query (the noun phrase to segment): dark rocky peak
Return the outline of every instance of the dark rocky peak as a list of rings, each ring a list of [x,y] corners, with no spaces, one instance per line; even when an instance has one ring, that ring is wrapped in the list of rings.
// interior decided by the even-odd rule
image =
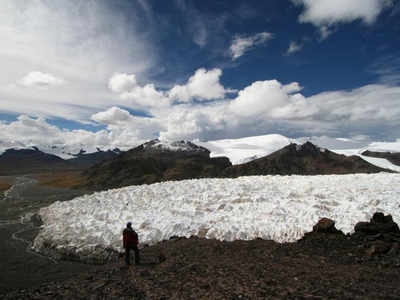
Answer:
[[[203,147],[197,145],[191,142],[186,140],[174,141],[160,141],[159,139],[155,139],[150,141],[143,144],[143,149],[146,151],[159,151],[163,152],[167,151],[178,152],[203,152],[209,154],[209,150]]]
[[[181,141],[161,141],[157,139],[154,139],[128,151],[125,155],[128,157],[135,156],[142,156],[149,157],[147,156],[172,157],[177,157],[200,156],[209,158],[210,152],[209,150],[203,147],[196,145],[192,142],[183,140]]]
[[[284,148],[288,148],[292,153],[298,152],[296,153],[303,155],[308,155],[315,156],[325,152],[327,150],[319,147],[308,141],[306,143],[302,144],[291,144]]]

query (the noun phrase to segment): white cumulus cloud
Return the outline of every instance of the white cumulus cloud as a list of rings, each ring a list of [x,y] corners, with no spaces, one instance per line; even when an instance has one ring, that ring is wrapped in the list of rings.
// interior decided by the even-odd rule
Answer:
[[[41,72],[37,71],[32,71],[23,77],[18,83],[26,87],[42,87],[58,86],[66,83],[64,79],[60,78],[57,77],[51,74]]]
[[[157,62],[157,53],[146,30],[137,28],[143,23],[140,14],[142,10],[131,10],[129,17],[119,6],[107,1],[94,1],[80,0],[58,1],[37,0],[33,1],[4,0],[0,2],[0,34],[1,38],[0,63],[2,70],[0,74],[0,111],[46,117],[60,117],[77,121],[88,120],[91,114],[110,106],[110,100],[115,105],[122,105],[122,101],[107,89],[107,82],[111,74],[117,71],[139,74],[141,79],[146,77],[147,72]]]
[[[106,124],[106,125],[117,124],[121,122],[125,122],[131,118],[131,116],[129,112],[118,107],[111,107],[111,108],[105,111],[100,112],[93,115],[92,115],[91,119],[99,123]]]
[[[374,23],[378,16],[384,8],[391,4],[392,0],[311,0],[291,0],[294,4],[303,6],[304,10],[299,17],[299,21],[303,23],[311,23],[320,29],[321,34],[323,38],[327,37],[331,32],[331,27],[336,24],[341,23],[348,23],[357,20],[362,20],[365,24],[370,24]]]
[[[157,90],[154,84],[148,84],[141,86],[136,82],[136,78],[135,74],[116,73],[110,78],[109,83],[109,89],[115,93],[119,94],[119,98],[123,100],[125,104],[131,107],[140,109],[143,108],[149,109],[156,108],[163,108],[169,105],[170,101],[164,92]]]
[[[172,88],[169,92],[169,97],[174,100],[177,100],[181,102],[188,102],[194,99],[203,100],[212,100],[225,98],[224,97],[226,93],[231,92],[223,87],[220,82],[220,78],[222,74],[222,69],[217,69],[207,70],[203,68],[196,70],[194,75],[189,78],[187,84],[183,85],[177,85]]]
[[[232,60],[236,60],[238,58],[242,56],[247,52],[256,46],[263,44],[269,40],[273,38],[273,34],[266,32],[262,32],[251,36],[237,36],[234,38],[230,47],[230,53],[232,57]]]
[[[119,93],[126,92],[131,90],[137,86],[136,78],[135,74],[116,73],[110,78],[108,87],[114,92]]]

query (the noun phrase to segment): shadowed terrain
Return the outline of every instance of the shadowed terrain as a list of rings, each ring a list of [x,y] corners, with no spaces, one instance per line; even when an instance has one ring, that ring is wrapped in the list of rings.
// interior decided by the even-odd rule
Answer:
[[[172,238],[141,250],[141,265],[126,267],[122,258],[117,262],[106,265],[96,271],[85,273],[65,281],[50,282],[31,289],[20,289],[3,296],[3,299],[30,299],[34,298],[47,299],[231,299],[398,299],[400,292],[399,228],[388,216],[378,215],[369,222],[358,223],[355,235],[346,235],[335,229],[333,220],[323,219],[314,226],[313,230],[297,242],[280,244],[272,241],[259,239],[248,241],[223,242],[198,238]]]

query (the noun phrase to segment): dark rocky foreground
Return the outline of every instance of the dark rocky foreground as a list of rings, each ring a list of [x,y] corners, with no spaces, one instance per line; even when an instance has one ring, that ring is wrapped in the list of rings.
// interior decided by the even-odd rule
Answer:
[[[30,289],[19,289],[4,295],[0,295],[2,299],[400,299],[400,256],[399,249],[400,235],[398,225],[392,221],[390,216],[375,214],[371,221],[357,224],[354,235],[346,235],[335,229],[334,222],[328,219],[323,219],[302,239],[295,243],[278,244],[272,241],[261,240],[225,242],[195,238],[176,238],[142,249],[142,263],[138,266],[125,267],[122,259],[94,271],[83,273],[65,281],[49,282]]]

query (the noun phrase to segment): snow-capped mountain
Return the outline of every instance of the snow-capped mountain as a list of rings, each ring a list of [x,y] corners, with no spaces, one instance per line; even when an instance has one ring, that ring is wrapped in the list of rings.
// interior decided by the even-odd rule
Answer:
[[[85,169],[93,165],[106,159],[109,159],[114,157],[121,153],[118,149],[103,151],[99,149],[95,152],[86,154],[83,150],[77,154],[71,155],[69,159],[64,159],[56,155],[42,151],[33,145],[32,147],[26,148],[13,148],[7,149],[2,153],[0,155],[0,174],[3,175],[19,174],[34,173],[52,171],[80,170]]]
[[[89,154],[98,152],[102,152],[111,151],[116,152],[121,151],[117,148],[113,147],[108,147],[89,146],[82,144],[73,144],[69,145],[61,144],[47,145],[49,144],[24,143],[16,141],[10,141],[6,142],[4,141],[0,141],[0,155],[9,149],[21,150],[22,149],[36,149],[41,151],[45,153],[55,155],[65,160],[75,158],[81,154]]]
[[[96,190],[101,190],[131,185],[149,184],[162,181],[209,177],[218,177],[224,169],[232,165],[227,158],[223,157],[210,158],[208,150],[204,148],[187,141],[171,142],[152,140],[128,151],[112,159],[106,160],[88,169],[85,173],[88,179],[88,188]]]
[[[271,154],[244,164],[235,165],[223,171],[223,176],[233,177],[255,175],[315,175],[367,173],[376,173],[386,171],[384,169],[371,164],[357,156],[344,156],[317,146],[309,142],[302,144],[291,144]]]
[[[200,152],[209,154],[209,150],[203,147],[199,146],[194,143],[190,141],[185,140],[177,141],[170,141],[155,139],[150,141],[143,144],[143,148],[147,151],[160,151],[191,152],[200,153]]]
[[[237,165],[244,164],[269,155],[293,143],[301,145],[309,141],[322,148],[326,148],[336,153],[348,156],[358,156],[365,161],[382,168],[400,172],[400,167],[397,161],[390,158],[400,152],[400,141],[390,143],[386,142],[367,143],[362,141],[339,138],[319,137],[312,137],[292,139],[276,134],[250,137],[235,139],[227,139],[204,142],[198,141],[175,141],[153,140],[143,144],[142,148],[147,153],[158,153],[158,155],[169,153],[170,158],[180,155],[193,154],[200,155],[204,155],[207,159],[212,158],[227,157],[233,165]],[[0,142],[0,153],[4,153],[7,149],[21,150],[26,149],[36,151],[40,151],[44,153],[57,156],[68,161],[70,165],[79,166],[79,168],[86,168],[100,161],[113,158],[122,152],[118,148],[105,150],[98,147],[87,149],[81,144],[71,145],[41,145],[37,147],[33,145],[25,145],[16,141]],[[47,169],[44,161],[41,167]],[[374,156],[373,153],[381,153]],[[29,167],[29,161],[25,163]],[[187,178],[178,176],[175,178]]]
[[[400,166],[394,164],[382,158],[370,158],[361,154],[368,150],[374,152],[383,152],[400,153],[400,140],[393,142],[376,142],[370,143],[363,141],[342,138],[318,137],[309,137],[290,139],[281,135],[274,134],[242,138],[238,139],[220,140],[205,142],[195,142],[211,151],[210,157],[214,157],[225,156],[229,158],[233,165],[246,163],[270,154],[292,143],[299,144],[304,144],[308,141],[322,148],[325,148],[337,153],[349,156],[355,155],[360,157],[364,160],[379,167],[396,171],[400,171]]]

